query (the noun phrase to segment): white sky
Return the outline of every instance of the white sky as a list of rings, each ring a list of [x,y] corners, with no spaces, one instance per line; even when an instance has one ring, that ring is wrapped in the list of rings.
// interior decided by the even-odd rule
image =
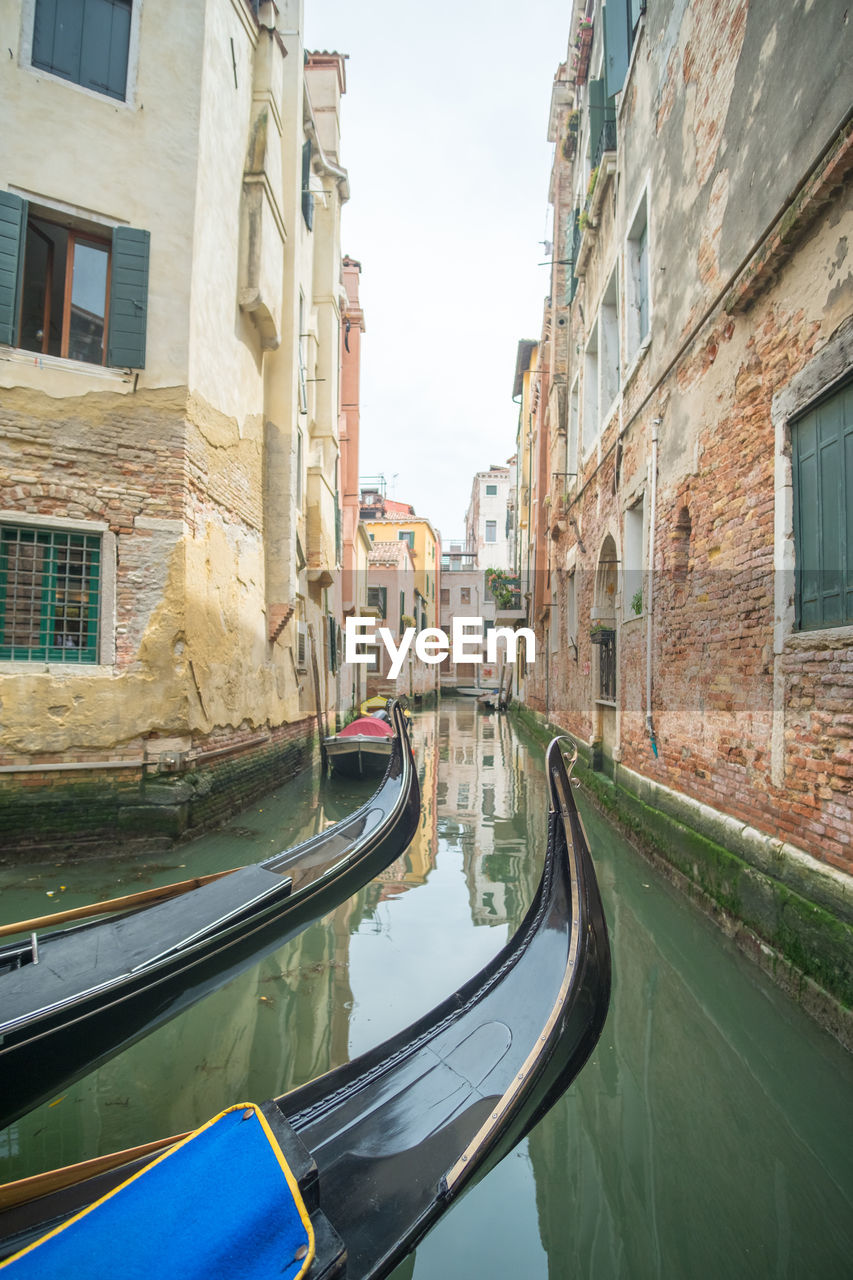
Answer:
[[[438,526],[445,540],[462,533],[474,472],[505,460],[513,453],[518,411],[511,394],[518,340],[538,337],[549,278],[542,241],[550,236],[549,178],[553,147],[546,139],[553,76],[566,56],[570,1],[455,0],[413,5],[402,0],[305,0],[305,48],[347,53],[347,92],[342,103],[341,162],[349,172],[351,196],[343,211],[342,249],[362,264],[360,291],[367,331],[362,346],[360,474],[385,474],[389,496],[411,503]]]

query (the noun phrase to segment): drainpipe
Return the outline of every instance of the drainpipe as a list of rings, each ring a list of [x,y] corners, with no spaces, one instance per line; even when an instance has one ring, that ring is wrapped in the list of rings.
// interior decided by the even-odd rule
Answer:
[[[656,497],[658,434],[661,419],[652,419],[650,478],[650,504],[648,569],[649,573],[646,639],[646,725],[653,753],[657,758],[658,752],[652,717],[652,649],[654,590],[654,568],[656,513]]]

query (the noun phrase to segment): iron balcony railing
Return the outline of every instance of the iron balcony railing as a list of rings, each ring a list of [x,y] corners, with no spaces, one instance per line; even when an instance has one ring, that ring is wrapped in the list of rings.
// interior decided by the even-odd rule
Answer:
[[[615,116],[604,120],[592,164],[593,170],[598,170],[604,156],[607,152],[616,150],[616,123]]]

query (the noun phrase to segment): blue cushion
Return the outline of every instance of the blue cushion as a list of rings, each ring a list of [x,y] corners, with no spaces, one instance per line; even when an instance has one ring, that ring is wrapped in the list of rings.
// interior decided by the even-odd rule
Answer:
[[[294,1178],[266,1120],[256,1106],[244,1104],[225,1111],[86,1210],[0,1266],[10,1279],[75,1280],[149,1280],[153,1277],[187,1280],[226,1276],[231,1280],[268,1280],[269,1275],[295,1280],[305,1273],[314,1255],[314,1232]]]

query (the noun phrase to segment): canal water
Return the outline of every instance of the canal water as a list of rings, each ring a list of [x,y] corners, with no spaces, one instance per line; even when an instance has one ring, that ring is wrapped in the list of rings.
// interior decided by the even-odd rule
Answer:
[[[578,1080],[522,1144],[458,1202],[395,1274],[394,1280],[630,1278],[748,1277],[752,1280],[849,1280],[853,1273],[853,1059],[813,1024],[581,800],[611,934],[614,976],[611,1010],[599,1045]],[[542,749],[509,721],[457,698],[413,720],[423,799],[421,827],[407,853],[348,902],[227,985],[5,1130],[0,1130],[0,1181],[191,1128],[235,1100],[263,1100],[329,1069],[397,1031],[451,992],[494,954],[519,923],[534,892],[544,854],[547,802]],[[50,865],[0,873],[0,915],[4,921],[257,860],[334,822],[362,801],[371,786],[321,779],[316,769],[284,785],[218,831],[160,859]]]

